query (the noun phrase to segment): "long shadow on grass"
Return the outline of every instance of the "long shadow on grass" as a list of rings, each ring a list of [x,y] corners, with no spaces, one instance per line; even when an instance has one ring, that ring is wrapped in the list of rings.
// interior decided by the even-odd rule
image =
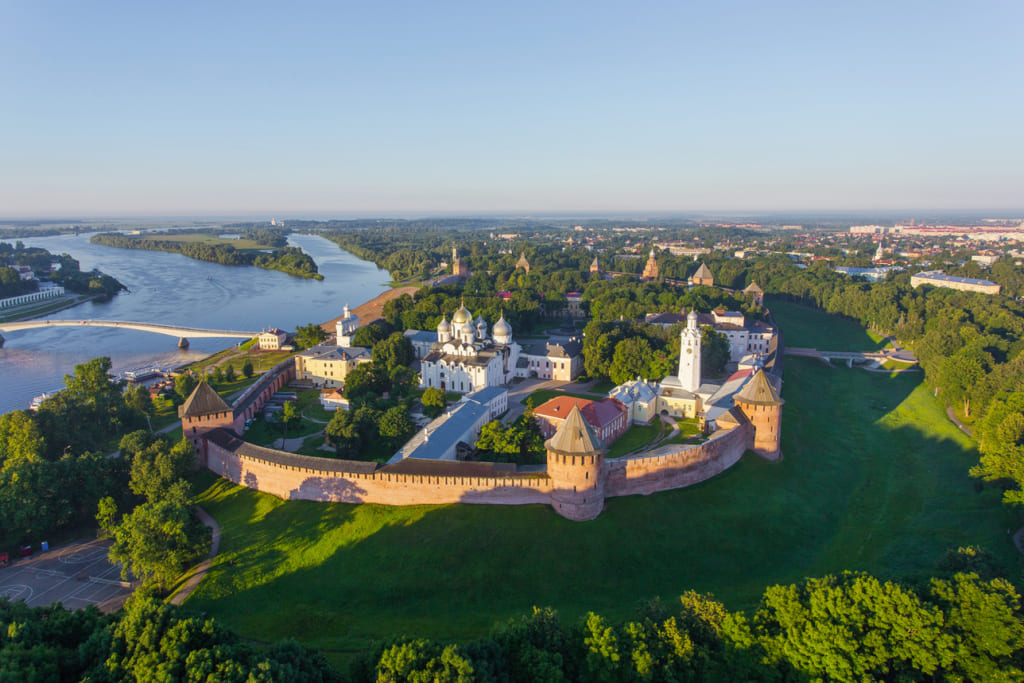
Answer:
[[[782,463],[770,463],[751,455],[720,476],[691,488],[652,495],[610,499],[599,519],[585,523],[569,522],[545,505],[513,506],[462,505],[398,507],[270,501],[262,494],[240,489],[231,492],[246,524],[225,534],[233,556],[244,562],[245,576],[231,592],[198,591],[190,605],[222,618],[247,636],[267,640],[290,635],[327,649],[359,649],[367,640],[397,633],[446,638],[470,638],[484,633],[496,621],[527,612],[534,605],[551,605],[571,620],[590,610],[615,618],[629,615],[637,601],[656,595],[669,599],[688,589],[714,593],[733,609],[752,609],[767,586],[845,569],[862,569],[884,577],[911,577],[929,572],[945,550],[960,545],[981,544],[1014,567],[997,491],[977,490],[966,471],[976,458],[969,440],[945,421],[940,408],[916,379],[828,367],[812,359],[787,363]]]

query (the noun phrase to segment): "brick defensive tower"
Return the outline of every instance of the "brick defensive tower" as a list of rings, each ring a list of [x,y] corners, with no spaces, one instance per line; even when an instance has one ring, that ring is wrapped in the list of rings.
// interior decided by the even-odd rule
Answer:
[[[204,379],[178,409],[179,416],[182,420],[183,436],[191,442],[196,449],[200,465],[206,465],[202,438],[205,433],[218,427],[233,428],[235,420],[234,410]]]
[[[741,410],[753,427],[753,432],[749,446],[756,453],[770,460],[779,460],[781,456],[780,448],[781,408],[784,403],[760,367],[751,379],[734,398],[735,405]]]
[[[551,438],[544,443],[547,450],[547,472],[554,486],[551,496],[551,503],[556,512],[571,520],[584,521],[596,518],[603,509],[605,494],[604,449],[600,441],[583,418],[578,406],[574,405],[566,419]]]

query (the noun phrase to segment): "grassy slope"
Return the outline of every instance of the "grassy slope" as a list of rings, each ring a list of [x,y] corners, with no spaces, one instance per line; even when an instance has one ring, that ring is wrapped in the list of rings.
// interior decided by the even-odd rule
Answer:
[[[772,296],[766,303],[786,336],[786,344],[795,347],[804,347],[835,351],[875,351],[886,347],[888,343],[885,338],[861,327],[857,322],[825,314],[814,308],[786,301]]]
[[[998,490],[976,490],[966,471],[977,457],[970,440],[949,423],[916,374],[893,375],[830,367],[811,359],[789,358],[786,366],[783,461],[775,465],[749,455],[721,476],[692,488],[648,496],[610,499],[603,514],[594,522],[574,523],[560,518],[547,506],[502,507],[461,505],[401,507],[287,502],[232,485],[205,473],[202,503],[222,524],[221,554],[188,605],[224,620],[247,637],[268,641],[288,636],[327,650],[337,662],[376,638],[398,633],[465,639],[483,634],[495,621],[526,612],[533,605],[553,605],[571,620],[591,609],[614,617],[628,614],[637,601],[654,595],[672,597],[689,588],[714,593],[732,608],[753,608],[766,586],[844,569],[862,569],[884,577],[925,577],[946,549],[971,543],[987,547],[1011,570],[1021,563],[1005,531],[1016,522],[1000,504]]]

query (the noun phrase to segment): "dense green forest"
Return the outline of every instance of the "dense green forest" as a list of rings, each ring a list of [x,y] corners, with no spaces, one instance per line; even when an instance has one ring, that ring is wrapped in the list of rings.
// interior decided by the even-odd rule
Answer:
[[[289,641],[263,647],[252,646],[214,621],[137,596],[120,613],[105,617],[93,608],[69,613],[58,607],[32,609],[0,598],[0,678],[7,680],[64,681],[325,681],[378,682],[693,681],[1014,681],[1024,679],[1024,629],[1019,595],[1011,583],[994,575],[990,561],[973,548],[963,548],[944,557],[934,578],[918,586],[905,586],[860,573],[844,573],[766,589],[759,608],[751,614],[729,611],[712,597],[689,592],[668,603],[654,598],[638,606],[633,618],[620,624],[591,612],[576,623],[564,624],[554,610],[534,608],[533,613],[495,626],[489,635],[467,643],[442,643],[426,638],[391,637],[359,657],[346,676],[332,668],[321,654]]]
[[[316,264],[311,257],[298,248],[286,246],[286,230],[254,229],[243,234],[243,238],[251,240],[268,249],[271,253],[264,253],[263,249],[239,249],[225,241],[213,242],[160,239],[153,237],[126,236],[119,233],[104,233],[92,236],[90,242],[119,248],[152,250],[179,253],[194,259],[235,266],[247,265],[272,270],[277,270],[294,276],[312,279],[322,279]],[[176,231],[175,235],[193,234],[198,235],[214,235],[220,231],[197,230],[193,231]]]
[[[42,402],[38,411],[13,411],[0,416],[0,550],[6,551],[81,529],[94,529],[99,510],[102,527],[115,538],[114,555],[143,580],[143,591],[163,589],[209,547],[207,530],[196,522],[191,505],[192,490],[185,477],[193,470],[195,455],[189,442],[173,444],[144,430],[154,406],[145,387],[124,390],[124,382],[114,381],[110,374],[111,360],[103,357],[76,366],[74,374],[65,377],[65,388]],[[108,457],[118,447],[121,457]]]

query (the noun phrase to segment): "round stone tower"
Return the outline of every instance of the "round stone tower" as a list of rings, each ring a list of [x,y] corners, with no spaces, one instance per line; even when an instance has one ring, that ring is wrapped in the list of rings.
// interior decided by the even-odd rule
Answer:
[[[762,369],[758,368],[752,379],[734,396],[734,403],[742,412],[752,425],[752,433],[749,448],[758,454],[770,460],[777,460],[781,458],[780,446],[781,412],[784,403]]]
[[[547,452],[547,473],[554,486],[551,496],[551,503],[556,512],[570,520],[584,521],[596,518],[603,509],[605,494],[604,448],[583,417],[578,407],[574,405],[568,416],[545,445]]]

